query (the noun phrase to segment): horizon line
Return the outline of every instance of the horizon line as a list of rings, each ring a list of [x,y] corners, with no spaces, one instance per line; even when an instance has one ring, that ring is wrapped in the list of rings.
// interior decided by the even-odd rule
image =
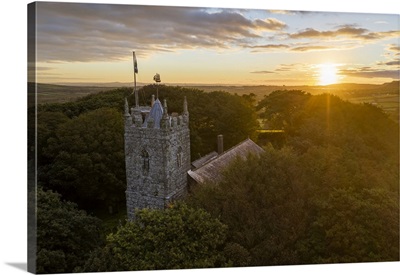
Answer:
[[[303,86],[312,87],[325,87],[343,85],[372,85],[376,86],[393,83],[400,82],[400,80],[393,80],[388,82],[383,82],[379,84],[373,83],[359,83],[353,82],[337,83],[325,85],[320,85],[300,84],[296,85],[276,84],[256,84],[224,83],[175,83],[173,82],[169,83],[167,82],[160,85],[185,86],[223,86],[248,87],[255,86],[253,87],[260,86],[272,86],[295,87]],[[71,86],[91,86],[96,87],[97,85],[104,86],[104,85],[108,86],[114,84],[118,85],[109,87],[130,87],[134,84],[130,82],[109,81],[111,82],[36,82],[28,81],[28,83],[44,84],[48,85]],[[136,84],[140,86],[155,85],[157,84],[150,82],[140,82]]]

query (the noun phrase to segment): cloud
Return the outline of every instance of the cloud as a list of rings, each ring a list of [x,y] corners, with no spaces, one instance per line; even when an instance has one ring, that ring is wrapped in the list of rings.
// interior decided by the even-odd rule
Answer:
[[[38,2],[37,7],[37,50],[38,62],[56,63],[61,62],[100,62],[124,60],[130,57],[129,52],[135,50],[138,56],[142,58],[156,53],[169,52],[176,52],[183,49],[201,49],[226,50],[249,49],[253,52],[273,52],[277,51],[294,52],[304,52],[345,49],[350,49],[363,46],[358,40],[371,41],[400,35],[400,31],[373,32],[367,29],[350,24],[338,26],[332,30],[321,31],[313,28],[309,28],[292,33],[287,33],[289,26],[284,22],[272,17],[272,13],[305,14],[313,12],[284,11],[269,11],[269,18],[261,18],[245,17],[241,11],[229,9],[215,9],[157,6],[123,5],[44,2]],[[305,44],[292,43],[298,39],[311,39],[313,43]],[[331,43],[336,37],[342,43]],[[269,38],[264,34],[269,31]],[[394,50],[399,45],[393,45]]]
[[[399,66],[400,64],[400,59],[398,59],[396,60],[384,62],[379,62],[378,65],[382,65],[393,66]]]
[[[317,46],[308,46],[294,47],[289,50],[297,52],[303,52],[316,51],[331,50],[335,48],[328,46],[321,46],[315,45]]]
[[[281,64],[280,64],[278,68],[274,71],[279,72],[297,71],[301,70],[301,71],[310,69],[308,64],[300,63],[283,64],[285,63]]]
[[[362,46],[358,43],[354,43],[346,42],[331,44],[333,43],[325,43],[321,42],[321,43],[316,42],[315,44],[309,43],[275,44],[252,45],[248,45],[245,47],[252,49],[252,52],[271,52],[276,51],[297,52],[301,53],[302,52],[323,51],[334,50],[347,50],[356,48]]]
[[[386,47],[386,51],[383,55],[386,59],[386,61],[381,61],[376,63],[377,65],[384,66],[400,66],[400,58],[398,57],[400,52],[400,47],[396,44],[388,44]]]
[[[272,31],[281,30],[287,28],[287,25],[283,22],[279,20],[273,18],[269,18],[267,19],[262,20],[260,19],[256,19],[254,23],[255,23],[256,26],[262,29]]]
[[[290,15],[295,13],[293,11],[285,10],[267,10],[268,13],[275,14],[279,14]]]
[[[300,39],[308,39],[309,43],[293,43],[275,44],[253,45],[247,45],[247,47],[253,49],[252,52],[267,52],[281,50],[281,51],[302,52],[337,50],[348,50],[361,47],[366,44],[359,43],[361,39],[364,43],[396,37],[400,36],[400,31],[392,31],[372,32],[365,28],[361,28],[354,24],[338,25],[334,30],[321,31],[313,28],[307,28],[294,33],[277,33],[272,37],[267,38],[270,40],[285,40],[289,42]],[[390,44],[390,50],[399,52],[399,46],[394,44]]]
[[[319,31],[312,28],[308,28],[306,29],[293,34],[290,34],[289,37],[293,39],[312,38],[330,38],[340,36],[350,36],[352,37],[356,35],[360,35],[364,34],[369,31],[368,30],[363,28],[357,28],[349,26],[345,26],[333,31]]]
[[[286,72],[291,71],[294,69],[288,66],[284,66],[280,65],[282,66],[277,69],[274,71],[281,72]]]
[[[287,49],[291,47],[290,46],[285,44],[263,44],[265,45],[248,46],[246,47],[253,49],[252,52],[258,52],[262,51],[262,52],[266,51],[277,50]]]
[[[251,72],[251,73],[260,74],[268,74],[277,73],[279,74],[281,72],[285,73],[286,72],[300,72],[298,71],[307,72],[311,70],[312,65],[303,63],[293,63],[289,64],[280,64],[277,69],[276,69],[272,71],[268,70],[256,71]]]
[[[376,21],[373,23],[378,24],[390,24],[386,21]]]
[[[55,68],[42,66],[38,66],[34,68],[38,71],[47,71],[52,70]]]
[[[207,48],[212,49],[229,49],[243,41],[248,41],[261,38],[260,31],[279,31],[287,27],[285,23],[274,18],[260,19],[248,19],[238,12],[226,9],[216,11],[207,9],[179,7],[93,4],[62,3],[38,2],[37,17],[38,62],[79,62],[125,60],[130,50],[136,50],[139,56],[144,56],[159,52],[171,52],[183,49]]]
[[[341,75],[352,76],[352,77],[373,78],[384,78],[399,79],[399,71],[397,70],[382,70],[374,69],[370,67],[361,67],[363,68],[340,70],[339,73]]]
[[[258,74],[267,74],[276,73],[272,71],[268,71],[264,70],[265,71],[254,71],[249,73]]]
[[[395,52],[400,52],[400,46],[395,44],[389,44],[387,48],[387,50]]]
[[[302,14],[306,15],[314,12],[310,11],[299,11],[283,10],[267,10],[268,13],[275,14],[292,15],[298,15],[296,14],[304,15]]]
[[[390,38],[400,35],[400,31],[371,32],[364,28],[358,28],[353,25],[344,25],[335,30],[324,31],[320,31],[312,28],[308,28],[304,30],[297,32],[298,33],[288,34],[289,38],[296,39],[326,39],[341,38],[339,37],[345,38],[349,38],[359,40],[374,40]]]

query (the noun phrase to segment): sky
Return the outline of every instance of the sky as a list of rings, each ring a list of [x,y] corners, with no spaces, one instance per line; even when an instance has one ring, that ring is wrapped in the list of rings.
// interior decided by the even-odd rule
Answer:
[[[398,14],[385,14],[256,9],[230,8],[207,8],[113,4],[95,4],[38,2],[37,9],[36,42],[37,46],[36,81],[42,83],[85,83],[118,82],[129,83],[133,81],[132,50],[136,53],[138,64],[137,82],[151,83],[155,74],[160,73],[162,83],[242,85],[325,85],[339,83],[365,83],[378,84],[399,80],[400,40],[400,18]]]

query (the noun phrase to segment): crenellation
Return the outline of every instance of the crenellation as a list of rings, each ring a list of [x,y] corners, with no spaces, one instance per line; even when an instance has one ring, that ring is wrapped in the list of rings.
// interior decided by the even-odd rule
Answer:
[[[172,120],[171,127],[175,128],[177,125],[177,117],[172,117]]]
[[[133,111],[131,111],[133,118],[133,122],[135,127],[142,127],[143,121],[142,116],[140,112],[141,111],[135,110],[132,108],[131,110]]]
[[[154,118],[150,117],[149,117],[147,121],[147,128],[151,128],[150,129],[155,127],[155,123]]]

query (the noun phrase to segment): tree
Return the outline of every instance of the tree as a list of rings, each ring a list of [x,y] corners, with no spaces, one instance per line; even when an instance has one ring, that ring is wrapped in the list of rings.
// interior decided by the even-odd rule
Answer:
[[[302,170],[300,178],[305,184],[307,220],[307,234],[298,244],[297,250],[301,252],[303,263],[311,263],[377,261],[387,261],[397,259],[399,254],[398,247],[389,245],[390,242],[397,243],[399,239],[398,224],[398,167],[394,168],[389,166],[385,163],[377,162],[362,158],[342,148],[331,146],[326,147],[316,146],[311,148],[298,159]],[[385,234],[378,233],[381,229]]]
[[[47,158],[43,153],[44,148],[46,147],[49,139],[51,138],[55,138],[56,130],[63,124],[69,120],[69,119],[64,113],[60,112],[52,112],[42,111],[37,113],[37,123],[36,127],[37,131],[37,159],[39,167],[49,164],[52,160]]]
[[[302,185],[297,178],[297,157],[288,147],[279,151],[269,147],[266,153],[260,157],[250,156],[245,160],[239,159],[229,166],[222,181],[217,184],[207,184],[199,186],[188,199],[188,204],[203,208],[228,226],[228,241],[237,243],[250,253],[249,265],[261,265],[294,264],[299,263],[297,254],[293,246],[304,231],[304,217]]]
[[[60,192],[66,199],[74,201],[86,209],[106,209],[110,206],[114,206],[125,201],[125,177],[122,115],[114,109],[108,108],[101,108],[83,114],[68,121],[58,127],[53,138],[49,138],[43,152],[46,157],[53,160],[49,165],[40,168],[43,172],[40,180],[44,187]]]
[[[112,271],[135,270],[172,269],[217,267],[224,264],[223,249],[227,227],[203,210],[190,208],[184,204],[174,204],[165,210],[144,209],[136,211],[136,221],[128,222],[119,228],[117,232],[109,235],[105,247],[93,254],[85,266],[85,271]]]
[[[360,158],[344,149],[332,146],[314,146],[302,155],[290,148],[284,147],[281,151],[268,146],[265,153],[258,158],[250,157],[246,160],[238,160],[230,165],[219,183],[198,186],[188,200],[189,205],[203,208],[229,227],[227,238],[228,242],[236,242],[250,253],[250,265],[303,264],[378,261],[391,261],[398,260],[399,254],[398,246],[389,244],[399,242],[399,216],[398,189],[395,185],[398,180],[398,168],[386,170],[386,163],[381,164]]]
[[[356,104],[348,102],[330,94],[312,95],[299,91],[275,91],[263,99],[258,105],[258,109],[262,109],[262,116],[272,124],[285,130],[287,144],[299,152],[303,153],[313,146],[334,146],[344,148],[354,153],[359,157],[386,162],[389,157],[398,159],[398,141],[399,137],[398,124],[390,119],[381,109],[369,104]]]
[[[67,201],[62,201],[60,195],[51,191],[44,191],[40,187],[37,190],[37,273],[64,273],[73,272],[83,265],[90,252],[103,243],[101,232],[101,223],[99,219],[87,215],[85,211],[79,210],[75,204]]]
[[[399,257],[399,246],[394,244],[399,244],[399,233],[398,229],[399,221],[399,211],[398,194],[382,189],[365,189],[357,190],[353,188],[334,188],[329,193],[328,197],[324,200],[315,201],[315,215],[305,238],[298,243],[298,248],[301,252],[304,263],[338,263],[384,261],[398,261]]]
[[[258,111],[262,110],[260,117],[268,120],[271,127],[273,127],[276,129],[284,129],[287,125],[291,125],[293,122],[293,118],[299,111],[303,110],[304,106],[311,96],[310,94],[300,90],[277,90],[267,95],[260,101],[256,107]]]

